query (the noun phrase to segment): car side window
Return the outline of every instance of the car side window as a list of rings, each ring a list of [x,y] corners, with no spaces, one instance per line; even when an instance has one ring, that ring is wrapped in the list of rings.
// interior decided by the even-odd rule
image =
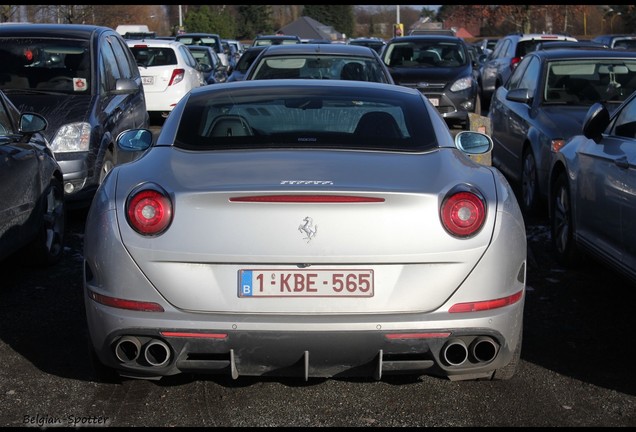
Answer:
[[[509,79],[504,85],[508,90],[512,90],[518,88],[524,88],[520,84],[523,77],[529,61],[529,59],[523,59],[519,64],[512,74]]]
[[[188,64],[191,68],[196,68],[197,64],[197,62],[194,58],[189,50],[186,46],[181,46],[180,45],[179,50],[187,65]]]
[[[636,138],[636,99],[632,99],[632,101],[626,106],[624,108],[618,116],[615,122],[613,130],[613,134],[618,136],[630,138]]]
[[[129,56],[127,56],[121,43],[114,37],[109,37],[109,41],[115,55],[115,58],[118,64],[119,69],[123,78],[132,79],[133,77],[132,70],[131,66],[129,62]]]
[[[523,88],[528,89],[530,94],[535,94],[541,68],[539,58],[532,56],[527,64],[527,67],[519,83],[518,88]]]
[[[101,50],[102,60],[104,64],[105,76],[106,91],[110,91],[110,90],[115,88],[115,81],[121,77],[114,51],[113,50],[110,43],[105,41],[101,46]]]
[[[3,102],[0,100],[0,136],[5,136],[11,134],[12,127],[11,122]]]

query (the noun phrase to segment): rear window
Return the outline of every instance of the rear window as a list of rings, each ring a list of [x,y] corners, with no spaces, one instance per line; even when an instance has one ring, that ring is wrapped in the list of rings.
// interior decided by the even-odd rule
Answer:
[[[130,48],[138,66],[145,67],[162,66],[177,65],[177,58],[173,49],[169,47],[150,47],[143,45],[137,45]]]
[[[429,149],[437,145],[430,117],[419,95],[408,98],[380,95],[366,89],[349,93],[335,95],[324,89],[311,89],[306,86],[275,89],[261,88],[248,88],[237,91],[217,91],[189,96],[176,137],[175,146],[192,150],[256,148],[362,148],[371,150],[418,151]]]

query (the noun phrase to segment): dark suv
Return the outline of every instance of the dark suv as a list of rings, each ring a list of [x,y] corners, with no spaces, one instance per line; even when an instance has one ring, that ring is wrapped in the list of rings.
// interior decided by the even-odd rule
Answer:
[[[123,38],[111,28],[98,26],[75,24],[14,24],[0,27],[0,57],[3,63],[0,73],[0,87],[19,110],[40,113],[48,120],[48,128],[43,132],[48,140],[63,172],[65,199],[81,207],[89,203],[95,191],[113,166],[131,160],[131,153],[118,153],[115,143],[118,134],[126,129],[150,126],[139,70]]]
[[[464,130],[470,127],[469,113],[481,114],[481,104],[479,98],[478,87],[474,72],[477,67],[464,40],[456,36],[436,35],[418,35],[399,37],[389,40],[382,52],[382,60],[388,67],[395,84],[416,89],[426,96],[450,126],[460,125]]]
[[[481,67],[478,75],[481,98],[484,107],[488,107],[491,98],[496,89],[505,83],[525,54],[535,50],[538,45],[544,42],[551,41],[570,41],[577,42],[576,38],[567,35],[557,34],[529,34],[513,33],[499,39],[491,53],[482,55],[480,58]]]

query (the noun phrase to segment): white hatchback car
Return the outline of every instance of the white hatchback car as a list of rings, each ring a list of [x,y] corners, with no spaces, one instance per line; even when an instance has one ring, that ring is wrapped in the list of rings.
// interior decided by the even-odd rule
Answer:
[[[165,118],[184,95],[192,89],[206,84],[200,66],[185,44],[177,41],[154,39],[145,39],[143,40],[126,40],[135,58],[141,74],[148,112],[152,115],[160,115]]]

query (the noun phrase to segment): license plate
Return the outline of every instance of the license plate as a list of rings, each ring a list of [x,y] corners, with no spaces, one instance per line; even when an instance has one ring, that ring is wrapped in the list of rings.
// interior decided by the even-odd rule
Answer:
[[[373,270],[365,269],[332,270],[303,270],[299,269],[287,270],[239,270],[239,284],[238,297],[374,297],[374,275]]]
[[[154,83],[154,77],[152,76],[142,76],[142,83],[146,85],[153,85]]]
[[[432,105],[436,107],[439,106],[439,99],[437,98],[428,98],[429,100],[432,104]]]

